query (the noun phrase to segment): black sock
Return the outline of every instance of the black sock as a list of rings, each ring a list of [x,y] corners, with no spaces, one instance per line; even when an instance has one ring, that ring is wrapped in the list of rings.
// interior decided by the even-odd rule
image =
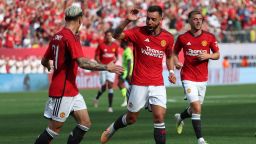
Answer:
[[[197,138],[198,139],[202,137],[201,127],[201,123],[200,114],[192,114],[192,123],[194,130],[195,133]]]
[[[54,136],[52,136],[47,130],[43,130],[45,131],[39,136],[38,137],[35,142],[34,144],[50,144],[50,143],[52,140]]]
[[[108,93],[108,97],[109,107],[112,107],[113,97],[113,93]]]
[[[79,127],[79,125],[77,126],[76,126],[70,134],[68,140],[67,144],[78,144],[82,141],[83,137],[88,130],[88,128],[84,126],[82,126],[84,128],[81,128],[81,124]]]
[[[163,123],[156,123],[158,124],[154,124],[154,134],[155,144],[165,144],[166,142],[166,135],[165,124]]]
[[[180,115],[181,119],[183,120],[187,118],[190,118],[192,116],[190,112],[188,111],[190,111],[190,107],[186,108]]]
[[[107,87],[102,86],[100,90],[98,92],[96,97],[97,101],[104,92],[105,92],[106,88]]]
[[[126,114],[122,115],[114,122],[114,126],[113,126],[115,130],[117,130],[121,128],[123,128],[127,126],[126,118]]]

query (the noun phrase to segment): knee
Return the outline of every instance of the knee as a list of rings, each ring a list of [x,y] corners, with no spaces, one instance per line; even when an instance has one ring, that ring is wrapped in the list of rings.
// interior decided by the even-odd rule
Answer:
[[[133,116],[127,116],[127,124],[132,124],[136,123],[137,119],[137,117],[132,115]]]
[[[156,114],[158,115],[154,115],[154,123],[160,123],[164,122],[164,115],[162,114]]]
[[[79,124],[84,126],[88,128],[90,128],[92,124],[91,121],[81,121]]]
[[[197,106],[199,107],[193,107],[192,109],[192,113],[199,114],[201,113],[201,107]]]

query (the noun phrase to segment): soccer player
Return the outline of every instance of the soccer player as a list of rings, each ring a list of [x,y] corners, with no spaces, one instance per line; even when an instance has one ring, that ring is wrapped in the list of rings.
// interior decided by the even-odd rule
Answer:
[[[166,135],[164,119],[166,111],[166,91],[163,80],[162,71],[163,70],[162,63],[164,55],[166,55],[167,59],[166,61],[167,67],[170,72],[169,79],[172,83],[175,83],[176,79],[175,75],[173,73],[173,62],[171,57],[174,40],[173,36],[168,32],[161,28],[162,12],[161,7],[157,6],[149,6],[147,10],[146,22],[146,26],[140,27],[136,27],[123,31],[126,26],[131,22],[137,20],[139,11],[138,9],[133,9],[127,13],[127,17],[117,28],[114,33],[113,37],[120,40],[124,39],[128,40],[133,44],[134,48],[134,66],[131,81],[131,85],[129,89],[128,100],[127,112],[121,116],[114,122],[102,133],[101,138],[101,143],[106,143],[113,135],[118,129],[123,128],[127,126],[135,123],[139,115],[140,111],[143,107],[147,107],[151,112],[152,110],[153,120],[154,132],[153,136],[156,144],[166,144]]]
[[[83,97],[78,91],[76,83],[76,79],[78,67],[85,69],[96,70],[106,70],[120,74],[123,72],[123,68],[112,63],[110,63],[107,65],[99,64],[88,59],[84,57],[79,38],[77,34],[82,22],[83,13],[81,8],[76,6],[70,6],[65,11],[65,19],[66,23],[63,29],[55,34],[50,42],[49,46],[41,61],[42,65],[50,71],[53,66],[53,70],[54,68],[52,79],[49,90],[49,98],[47,102],[45,107],[44,116],[49,119],[48,127],[42,132],[36,140],[34,144],[49,144],[59,133],[65,121],[69,116],[71,114],[77,122],[76,126],[70,134],[68,140],[67,144],[79,144],[82,139],[84,135],[89,129],[91,124],[86,105],[84,101]],[[53,65],[52,67],[49,60],[53,60]]]
[[[179,36],[178,37],[174,47],[174,53],[175,64],[178,69],[182,66],[181,73],[181,78],[186,98],[190,104],[188,108],[187,108],[181,113],[174,114],[177,121],[177,133],[182,133],[182,128],[184,124],[183,120],[187,118],[191,118],[194,131],[198,140],[198,144],[207,144],[203,137],[201,130],[201,106],[204,100],[206,90],[206,86],[208,78],[208,62],[211,58],[211,60],[215,60],[219,59],[220,53],[219,55],[219,50],[216,39],[214,35],[208,32],[201,30],[204,18],[200,12],[196,10],[189,13],[188,17],[188,21],[192,29]],[[183,49],[185,59],[183,67],[181,64],[178,60],[178,53]]]
[[[95,59],[98,63],[107,64],[108,64],[113,61],[115,61],[116,62],[118,58],[118,50],[119,46],[114,42],[113,41],[112,34],[111,30],[109,30],[105,32],[105,38],[104,42],[100,43],[97,48],[96,50]],[[108,101],[109,105],[108,106],[108,112],[113,112],[112,104],[113,100],[113,95],[114,97],[113,90],[113,85],[115,78],[115,73],[111,73],[107,71],[101,71],[100,74],[100,81],[101,87],[98,92],[96,97],[93,102],[94,106],[94,107],[98,107],[98,104],[100,96],[105,92],[106,88],[108,88]]]
[[[123,107],[127,106],[127,99],[126,95],[127,91],[126,85],[130,83],[132,73],[133,65],[133,54],[131,48],[128,46],[129,42],[124,40],[122,40],[120,45],[122,46],[120,47],[124,49],[122,56],[122,65],[124,69],[124,72],[120,75],[119,76],[118,86],[121,91],[122,96],[124,97],[124,101],[121,105],[121,107]]]

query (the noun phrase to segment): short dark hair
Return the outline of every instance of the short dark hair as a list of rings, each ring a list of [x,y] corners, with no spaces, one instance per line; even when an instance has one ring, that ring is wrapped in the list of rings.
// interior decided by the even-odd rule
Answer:
[[[111,33],[112,35],[113,31],[112,29],[109,29],[105,31],[104,34],[107,35],[109,33]]]
[[[158,12],[160,16],[161,15],[162,17],[162,8],[160,6],[154,5],[153,6],[149,6],[147,10],[147,12]]]
[[[195,10],[191,11],[188,15],[188,18],[191,18],[193,15],[198,14],[202,15],[201,11],[199,10]]]

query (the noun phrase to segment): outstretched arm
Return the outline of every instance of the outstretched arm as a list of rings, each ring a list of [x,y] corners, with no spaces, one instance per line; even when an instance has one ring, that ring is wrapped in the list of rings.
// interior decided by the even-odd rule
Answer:
[[[87,58],[86,58],[81,57],[77,59],[77,62],[79,66],[80,67],[84,69],[92,70],[101,71],[107,70],[107,71],[115,73],[120,74],[123,72],[123,67],[116,65],[112,62],[107,65],[97,63],[97,62],[92,61]]]

